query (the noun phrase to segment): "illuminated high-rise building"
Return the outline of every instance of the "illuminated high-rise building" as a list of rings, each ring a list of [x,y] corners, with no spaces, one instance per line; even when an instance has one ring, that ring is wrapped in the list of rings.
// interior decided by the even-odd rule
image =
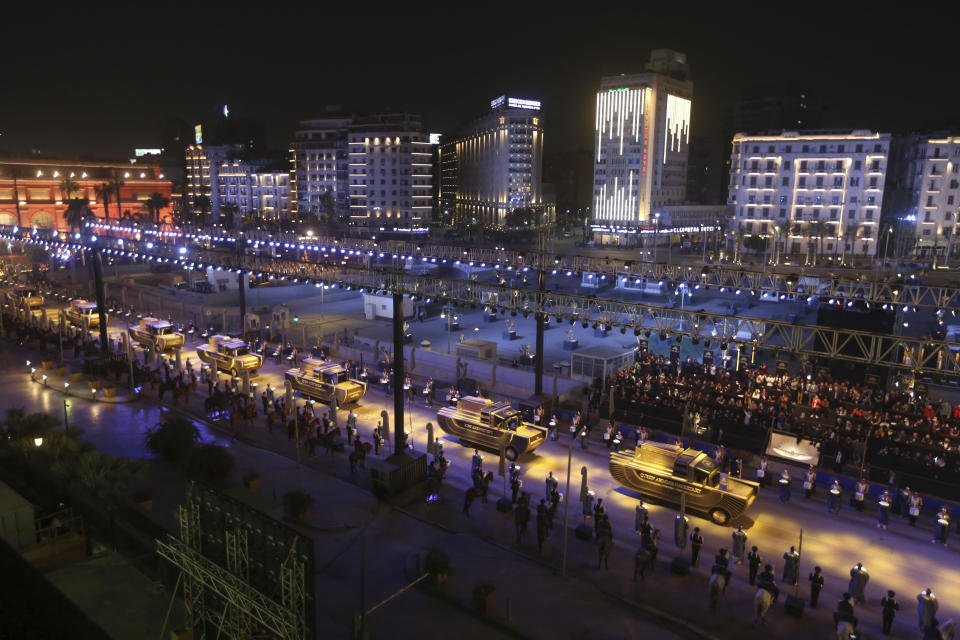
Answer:
[[[433,155],[429,134],[424,131],[419,115],[405,114],[383,114],[355,119],[348,129],[348,190],[350,201],[350,216],[357,225],[373,226],[397,222],[409,223],[430,220],[433,207]]]
[[[689,79],[689,68],[684,54],[665,49],[653,51],[643,73],[603,77],[596,96],[593,203],[593,222],[626,227],[650,223],[665,206],[683,204],[686,198],[687,164],[693,84]]]
[[[348,184],[348,129],[353,116],[338,112],[332,107],[321,117],[301,121],[290,148],[291,158],[291,200],[298,216],[316,216],[320,214],[343,216],[348,214],[350,202]],[[326,211],[332,207],[336,211]]]
[[[917,152],[913,164],[913,189],[914,199],[912,209],[902,220],[913,223],[917,253],[920,257],[943,256],[948,252],[957,253],[956,225],[960,215],[960,137],[950,136],[929,136],[914,146]]]
[[[489,113],[465,125],[451,140],[441,146],[441,208],[444,216],[452,216],[458,223],[468,223],[474,220],[487,224],[503,225],[507,214],[514,209],[530,209],[539,214],[552,212],[553,204],[544,202],[542,185],[543,151],[543,120],[540,101],[501,96],[491,101]]]

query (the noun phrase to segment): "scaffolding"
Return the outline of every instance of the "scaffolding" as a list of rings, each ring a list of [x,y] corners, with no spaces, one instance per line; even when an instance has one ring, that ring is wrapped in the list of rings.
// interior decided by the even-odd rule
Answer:
[[[267,637],[279,640],[309,640],[307,616],[311,614],[307,606],[308,597],[304,581],[307,577],[305,564],[295,551],[298,537],[294,538],[280,569],[281,599],[279,603],[250,584],[249,526],[239,518],[230,519],[224,531],[225,567],[203,554],[203,537],[212,533],[203,531],[200,502],[194,499],[195,484],[191,482],[188,487],[186,504],[178,508],[180,530],[178,538],[171,535],[156,541],[158,554],[180,570],[188,628],[193,629],[193,639],[204,640],[209,637],[242,640]]]

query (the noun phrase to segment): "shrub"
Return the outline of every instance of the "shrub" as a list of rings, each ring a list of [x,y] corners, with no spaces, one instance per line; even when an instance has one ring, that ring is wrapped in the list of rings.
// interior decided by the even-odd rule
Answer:
[[[432,576],[443,575],[447,575],[450,573],[451,565],[449,556],[441,549],[434,548],[429,550],[424,560],[424,570]]]
[[[183,418],[172,417],[147,432],[145,439],[146,445],[152,452],[163,457],[168,462],[177,463],[183,460],[200,436],[199,431],[193,423]]]
[[[282,503],[287,514],[291,517],[297,519],[302,519],[313,505],[314,501],[310,495],[298,490],[289,490],[282,497]]]
[[[196,479],[217,484],[222,484],[226,478],[233,470],[236,464],[233,457],[226,448],[213,444],[205,444],[193,449],[190,453],[187,460],[187,473]]]

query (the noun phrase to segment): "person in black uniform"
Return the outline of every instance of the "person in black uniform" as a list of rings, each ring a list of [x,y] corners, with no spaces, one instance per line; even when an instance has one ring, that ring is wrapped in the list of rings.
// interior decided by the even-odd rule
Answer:
[[[729,570],[729,565],[730,559],[729,552],[725,549],[720,549],[719,553],[715,556],[715,563],[711,573],[719,573],[725,576],[726,582],[728,585],[733,574]]]
[[[842,621],[850,622],[854,627],[855,631],[858,624],[858,618],[854,615],[853,598],[849,592],[845,592],[841,600],[837,601],[837,609],[833,616],[835,624],[838,624]]]
[[[811,608],[817,608],[819,596],[824,584],[824,579],[821,567],[816,566],[813,573],[809,574],[809,580],[811,585],[810,590],[810,604]]]
[[[695,527],[690,537],[691,545],[691,567],[697,567],[698,565],[699,557],[703,542],[699,527]]]
[[[754,545],[748,554],[749,576],[749,584],[754,585],[756,584],[757,576],[759,568],[762,562],[762,558],[758,552],[758,547]]]
[[[892,626],[896,613],[899,609],[899,603],[895,600],[895,591],[889,590],[886,597],[882,598],[881,602],[882,610],[882,630],[885,635],[890,635]]]

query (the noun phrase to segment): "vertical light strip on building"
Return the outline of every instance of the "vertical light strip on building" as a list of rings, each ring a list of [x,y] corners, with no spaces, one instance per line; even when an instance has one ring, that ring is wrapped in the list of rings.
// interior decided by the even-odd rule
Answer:
[[[689,127],[691,107],[691,101],[667,93],[666,124],[664,138],[664,145],[663,164],[667,161],[666,154],[667,150],[680,152],[681,136],[683,136],[683,142],[689,143]]]
[[[623,156],[625,137],[632,136],[634,142],[644,142],[645,131],[644,126],[646,99],[646,88],[629,89],[624,88],[597,92],[595,126],[597,137],[596,163],[600,163],[610,149],[603,144],[614,142],[614,134],[618,137],[617,155]],[[628,168],[626,185],[622,186],[618,176],[613,176],[613,184],[609,186],[609,176],[604,171],[604,182],[600,187],[600,192],[595,199],[595,209],[597,217],[611,220],[634,221],[636,216],[637,199],[633,194],[634,184],[639,184],[642,171],[638,173]]]

